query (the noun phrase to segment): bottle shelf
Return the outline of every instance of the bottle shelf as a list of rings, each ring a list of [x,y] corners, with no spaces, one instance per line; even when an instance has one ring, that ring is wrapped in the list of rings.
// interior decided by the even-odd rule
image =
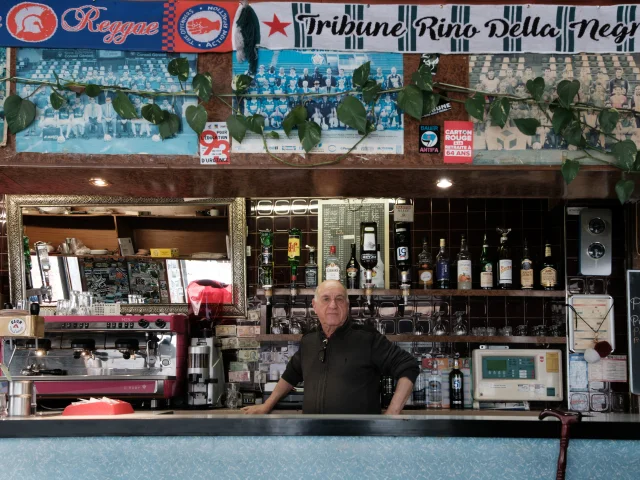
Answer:
[[[561,298],[565,297],[566,293],[564,290],[554,290],[550,291],[542,290],[484,290],[480,289],[470,290],[444,289],[432,289],[428,290],[420,289],[412,289],[409,296],[420,297],[432,297],[453,296],[468,297],[473,296],[480,297],[484,296],[509,297],[538,297]],[[401,296],[403,292],[399,289],[373,289],[373,296]],[[274,288],[271,295],[278,296],[286,296],[290,295],[290,288]],[[316,289],[301,288],[297,288],[297,295],[314,295]],[[357,296],[364,295],[363,289],[348,289],[348,296]],[[257,296],[264,296],[264,289],[257,289]]]
[[[518,336],[452,336],[450,335],[444,336],[422,335],[401,334],[397,335],[385,335],[391,342],[453,343],[475,343],[498,344],[534,344],[538,345],[553,344],[566,344],[566,337]],[[266,334],[256,335],[255,339],[261,342],[278,342],[301,341],[302,335],[298,334],[284,334],[278,335]]]

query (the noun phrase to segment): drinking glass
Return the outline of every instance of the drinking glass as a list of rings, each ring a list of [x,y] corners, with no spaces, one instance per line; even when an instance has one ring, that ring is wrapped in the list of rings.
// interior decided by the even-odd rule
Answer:
[[[79,305],[79,301],[78,299],[80,292],[76,291],[72,291],[74,292],[71,292],[69,300],[68,315],[78,315],[79,308],[78,303]]]
[[[79,315],[84,315],[88,316],[93,314],[93,295],[89,292],[81,292],[78,297],[78,309]]]
[[[56,310],[56,315],[60,316],[64,316],[69,315],[69,300],[66,299],[62,299],[57,301]]]
[[[229,383],[227,390],[226,406],[230,409],[237,409],[242,403],[242,399],[241,394],[236,383]]]
[[[500,335],[503,336],[512,336],[513,334],[513,330],[511,326],[506,326],[500,329]]]
[[[282,328],[280,324],[279,319],[281,317],[273,317],[272,320],[271,330],[271,334],[278,335],[282,334]]]
[[[547,330],[545,325],[538,325],[533,328],[533,332],[534,336],[546,336]]]
[[[496,328],[494,327],[486,327],[486,336],[496,336]]]
[[[527,336],[528,332],[528,328],[526,324],[521,324],[516,327],[516,336]]]

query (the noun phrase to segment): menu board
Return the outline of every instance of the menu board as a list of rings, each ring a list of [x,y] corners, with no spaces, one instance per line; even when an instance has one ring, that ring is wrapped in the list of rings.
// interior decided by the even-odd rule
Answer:
[[[368,199],[342,199],[322,200],[318,201],[318,249],[319,278],[323,281],[324,273],[324,260],[329,253],[329,247],[335,244],[337,257],[341,268],[341,276],[344,280],[344,269],[351,254],[351,244],[356,244],[356,257],[359,263],[360,243],[360,222],[377,222],[377,240],[380,245],[380,252],[384,266],[384,285],[376,285],[380,288],[389,288],[389,218],[391,199]]]
[[[82,257],[79,262],[83,285],[83,290],[91,292],[95,295],[97,302],[104,303],[118,303],[126,300],[129,293],[129,280],[126,260],[122,258]]]
[[[569,347],[572,352],[579,352],[594,346],[596,340],[609,342],[615,351],[615,339],[613,298],[608,295],[574,295],[569,298],[569,343]]]
[[[156,260],[131,260],[127,262],[128,264],[128,270],[130,281],[130,293],[140,295],[145,299],[145,303],[169,303],[169,297],[164,260],[154,261]]]
[[[640,394],[640,270],[628,270],[627,275],[628,329],[628,353],[629,375],[630,392],[634,394]]]

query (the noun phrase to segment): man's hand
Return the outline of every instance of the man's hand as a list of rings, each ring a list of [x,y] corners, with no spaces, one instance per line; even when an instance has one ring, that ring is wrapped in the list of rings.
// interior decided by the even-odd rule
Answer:
[[[401,410],[397,411],[395,409],[393,410],[389,408],[385,411],[384,415],[399,415],[401,414]]]
[[[240,410],[245,414],[252,415],[265,414],[269,414],[271,410],[269,407],[264,404],[260,404],[262,405],[257,405],[245,407],[244,407]]]

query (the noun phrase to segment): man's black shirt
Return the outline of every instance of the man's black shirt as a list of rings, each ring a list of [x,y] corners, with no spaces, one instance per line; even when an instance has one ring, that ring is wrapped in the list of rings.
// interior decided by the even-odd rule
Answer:
[[[299,349],[290,360],[282,378],[293,386],[304,380],[304,390],[303,413],[311,414],[380,414],[380,376],[405,377],[414,382],[419,373],[417,363],[413,356],[396,345],[372,328],[355,324],[349,318],[346,323],[337,329],[328,340],[321,329],[309,333],[303,336]]]

